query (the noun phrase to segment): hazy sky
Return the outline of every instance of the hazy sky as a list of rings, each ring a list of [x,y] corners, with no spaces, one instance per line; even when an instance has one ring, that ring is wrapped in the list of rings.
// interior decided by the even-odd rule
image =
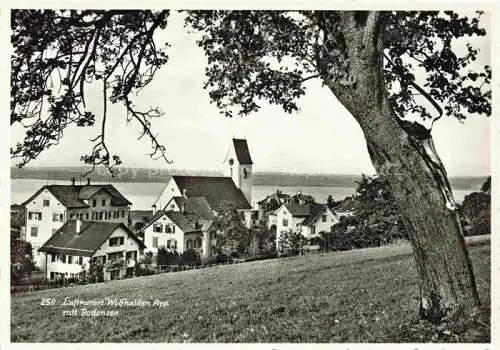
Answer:
[[[279,107],[263,105],[260,111],[247,117],[230,119],[219,114],[216,106],[209,103],[208,91],[203,90],[205,59],[203,51],[195,45],[195,35],[187,33],[179,14],[173,13],[166,31],[156,38],[160,41],[168,41],[172,46],[167,50],[171,60],[158,72],[154,81],[136,97],[137,106],[157,106],[165,112],[165,116],[153,122],[154,129],[167,149],[167,155],[174,163],[170,166],[159,160],[154,162],[146,154],[150,152],[149,141],[136,141],[140,129],[133,121],[129,126],[125,126],[125,114],[123,108],[111,107],[108,113],[107,139],[111,153],[119,153],[125,165],[133,167],[163,167],[175,169],[219,170],[232,137],[247,138],[256,171],[274,171],[357,174],[374,172],[367,152],[363,135],[355,120],[326,88],[322,88],[320,82],[312,80],[308,82],[306,95],[299,101],[300,111],[294,114],[286,114]],[[436,147],[450,175],[490,175],[490,118],[474,116],[462,124],[455,120],[441,119],[433,131]],[[46,151],[30,165],[47,166],[81,165],[80,156],[92,148],[89,139],[98,133],[99,125],[95,128],[72,128],[67,130],[60,144]],[[473,38],[473,44],[481,50],[479,60],[480,65],[490,64],[490,34],[482,38]],[[100,95],[89,90],[87,96],[98,117],[101,111]],[[12,139],[13,144],[22,138],[23,131],[19,128],[13,128]],[[490,28],[489,17],[483,16],[483,22],[486,29]]]

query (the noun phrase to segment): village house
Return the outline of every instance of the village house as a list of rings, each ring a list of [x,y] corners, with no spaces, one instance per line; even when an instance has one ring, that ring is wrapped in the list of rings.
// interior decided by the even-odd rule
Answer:
[[[206,258],[215,254],[215,248],[214,243],[215,233],[212,227],[215,217],[213,211],[205,197],[194,197],[190,198],[180,197],[173,197],[163,210],[157,211],[148,224],[143,228],[144,242],[147,247],[146,252],[153,252],[153,263],[155,260],[159,249],[163,248],[180,253],[192,249],[198,252],[201,258]]]
[[[46,255],[44,268],[46,275],[51,281],[63,278],[70,278],[75,277],[83,270],[89,271],[91,264],[103,264],[104,270],[104,281],[122,278],[127,274],[132,275],[139,258],[143,256],[145,245],[124,223],[117,222],[84,221],[78,220],[69,220],[61,226],[39,250]]]
[[[76,185],[74,178],[70,185],[45,185],[22,204],[26,209],[26,226],[24,239],[32,245],[35,262],[42,269],[45,265],[44,256],[37,250],[69,219],[77,219],[89,221],[102,221],[123,223],[127,226],[129,215],[129,208],[131,204],[112,184],[90,184],[90,180],[84,185]]]
[[[335,213],[324,204],[310,203],[308,204],[283,204],[276,212],[276,240],[277,252],[281,248],[279,245],[280,239],[280,235],[288,231],[299,232],[306,238],[311,238],[316,236],[321,232],[328,232],[334,224],[339,223],[338,215]]]
[[[258,220],[265,223],[265,226],[269,229],[277,227],[277,213],[280,208],[283,204],[300,204],[302,205],[315,203],[314,198],[310,195],[302,194],[300,190],[294,195],[288,194],[278,190],[276,192],[269,195],[263,199],[257,202],[258,208]]]
[[[259,221],[265,220],[266,214],[271,212],[277,209],[282,204],[289,204],[293,203],[293,199],[290,195],[283,192],[279,190],[267,196],[263,199],[257,202],[258,216]],[[274,206],[278,206],[270,211],[268,209]]]

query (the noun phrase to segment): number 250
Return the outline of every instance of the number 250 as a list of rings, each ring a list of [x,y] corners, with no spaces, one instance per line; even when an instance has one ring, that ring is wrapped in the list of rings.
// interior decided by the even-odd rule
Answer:
[[[55,305],[55,301],[56,302],[54,298],[42,298],[41,303],[40,305],[45,306],[51,305]]]

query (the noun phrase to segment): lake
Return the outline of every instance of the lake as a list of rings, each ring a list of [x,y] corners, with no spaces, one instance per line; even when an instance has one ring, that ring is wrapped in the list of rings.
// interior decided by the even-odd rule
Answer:
[[[331,186],[327,187],[321,186],[276,186],[253,186],[252,193],[253,202],[256,202],[279,189],[284,193],[295,194],[300,191],[304,194],[311,194],[319,203],[325,203],[328,195],[332,195],[334,200],[340,200],[355,193],[354,187],[335,187]],[[159,195],[166,184],[164,183],[142,182],[111,182],[129,201],[133,203],[132,210],[146,210],[151,209],[151,205]],[[44,185],[48,184],[47,180],[27,179],[11,179],[11,204],[20,204],[26,200]],[[466,195],[474,191],[463,189],[453,189],[456,201],[460,204]],[[50,184],[68,184],[68,181],[51,181]]]

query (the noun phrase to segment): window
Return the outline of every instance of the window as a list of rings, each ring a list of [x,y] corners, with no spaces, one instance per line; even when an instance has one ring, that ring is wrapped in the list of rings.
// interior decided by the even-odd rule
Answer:
[[[89,219],[89,215],[88,211],[85,215],[86,220],[88,220]]]
[[[283,219],[282,222],[282,226],[283,226],[287,227],[288,225],[288,220],[287,219]]]
[[[82,220],[83,220],[83,213],[80,213],[79,215],[79,219]]]
[[[162,233],[163,231],[163,225],[159,224],[154,224],[153,227],[153,231],[157,233]]]
[[[59,214],[59,221],[62,222],[64,221],[64,214]]]
[[[75,215],[76,214],[70,214],[70,219],[73,219]]]
[[[38,227],[31,227],[31,237],[38,237]]]
[[[42,213],[38,212],[29,212],[28,215],[28,220],[42,221]]]
[[[202,243],[200,238],[197,238],[194,242],[194,248],[201,248],[201,245]]]
[[[104,219],[107,220],[108,220],[108,212],[105,212],[104,215]]]
[[[246,168],[243,169],[244,178],[246,179],[248,177],[248,173]]]
[[[187,244],[187,249],[192,249],[193,247],[193,242],[190,238],[186,243],[187,243],[186,246]]]
[[[108,213],[108,219],[111,220],[112,214],[112,213],[110,210]]]
[[[79,265],[83,265],[83,257],[80,256],[78,259],[78,263]]]
[[[68,264],[72,264],[73,262],[73,256],[68,256]]]
[[[109,239],[109,245],[110,247],[123,245],[124,243],[124,237],[114,237]]]
[[[167,240],[167,248],[171,248],[171,240]]]
[[[56,257],[55,254],[51,254],[51,262],[55,262],[56,261]]]
[[[165,232],[168,233],[172,233],[172,226],[170,225],[165,225]]]
[[[50,200],[46,199],[43,199],[43,206],[45,207],[49,207],[50,205]]]
[[[106,199],[102,199],[102,203],[101,203],[103,207],[106,206]]]
[[[125,216],[125,212],[123,209],[121,213],[123,215],[121,215],[123,219]]]
[[[322,222],[326,222],[327,220],[327,215],[322,215]]]
[[[99,212],[99,220],[103,220],[103,212]]]
[[[97,205],[97,201],[98,200],[94,199],[92,201],[92,207],[96,207]]]
[[[177,241],[175,240],[173,240],[173,248],[176,249],[177,249]]]
[[[51,219],[55,222],[57,222],[59,217],[60,216],[56,213],[53,214],[53,219]]]
[[[66,263],[66,255],[62,255],[62,263]]]
[[[158,248],[158,237],[153,237],[153,248]]]

